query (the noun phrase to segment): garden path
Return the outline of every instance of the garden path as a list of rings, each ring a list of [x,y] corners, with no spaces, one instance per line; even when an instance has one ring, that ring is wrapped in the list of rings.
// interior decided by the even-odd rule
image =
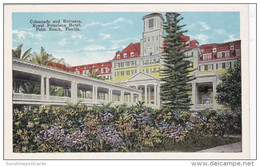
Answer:
[[[198,151],[199,152],[224,152],[222,153],[229,152],[242,152],[242,142],[236,142],[238,143],[234,143],[225,145],[219,146],[212,148],[204,150]]]

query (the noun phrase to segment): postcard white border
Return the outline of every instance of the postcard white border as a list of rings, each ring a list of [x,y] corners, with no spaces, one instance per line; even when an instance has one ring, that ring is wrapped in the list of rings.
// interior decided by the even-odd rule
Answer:
[[[249,103],[250,99],[249,92],[249,32],[248,24],[249,26],[248,16],[249,4],[32,4],[6,4],[4,7],[4,96],[4,159],[8,160],[9,159],[249,159],[250,138],[249,119]],[[242,153],[159,153],[13,153],[12,150],[12,76],[12,52],[11,54],[12,46],[12,12],[152,12],[165,12],[169,11],[184,12],[220,12],[235,11],[240,12],[240,29],[242,64],[242,135]]]

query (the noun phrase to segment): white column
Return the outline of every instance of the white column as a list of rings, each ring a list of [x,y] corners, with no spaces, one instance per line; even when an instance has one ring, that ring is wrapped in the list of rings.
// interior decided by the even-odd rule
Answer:
[[[148,90],[148,103],[151,104],[151,87],[149,85]]]
[[[46,98],[48,101],[49,97],[49,81],[50,77],[46,77]]]
[[[157,105],[158,104],[157,101],[158,96],[157,91],[157,85],[155,83],[154,88],[154,105]]]
[[[70,88],[71,92],[71,101],[74,102],[74,82],[71,81],[71,90]]]
[[[93,86],[92,91],[93,100],[97,100],[97,87],[95,86]]]
[[[125,92],[121,91],[121,96],[120,94],[121,102],[124,102],[124,93]]]
[[[145,95],[145,104],[147,104],[147,85],[145,85],[145,90],[144,88],[145,93],[144,91]]]
[[[74,101],[77,102],[78,100],[78,90],[77,92],[78,88],[78,83],[74,83],[74,90],[75,88],[74,97]]]
[[[45,90],[44,79],[46,77],[42,76],[41,77],[41,96],[42,100],[45,94]]]
[[[215,98],[216,96],[216,85],[217,87],[216,81],[213,80],[213,84],[212,82],[213,86],[213,109],[217,109],[217,102]]]
[[[158,99],[157,104],[158,105],[160,106],[161,105],[161,101],[160,90],[160,84],[156,87],[158,87],[157,90],[157,96],[158,94],[157,101]]]
[[[134,103],[134,95],[135,94],[131,93],[130,94],[131,103]]]
[[[112,101],[112,89],[108,89],[108,101]]]
[[[197,103],[197,89],[196,82],[195,82],[193,83],[192,84],[192,99],[194,107],[195,110]]]
[[[141,103],[142,99],[142,93],[139,93],[138,95],[138,99]]]

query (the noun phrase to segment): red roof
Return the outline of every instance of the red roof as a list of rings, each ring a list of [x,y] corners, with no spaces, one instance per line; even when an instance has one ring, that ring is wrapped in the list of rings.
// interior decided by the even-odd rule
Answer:
[[[201,52],[200,61],[211,61],[209,60],[203,60],[202,58],[203,54],[212,53],[212,60],[217,59],[217,52],[225,51],[229,51],[230,53],[230,57],[224,58],[218,58],[218,60],[221,59],[227,59],[231,58],[235,56],[236,49],[241,49],[241,40],[236,40],[238,41],[234,41],[223,43],[218,44],[216,43],[202,45],[199,47]],[[232,45],[235,48],[231,48]],[[216,49],[214,52],[213,49]]]
[[[70,71],[80,71],[80,74],[83,74],[83,70],[89,70],[98,69],[98,75],[105,74],[110,74],[111,72],[112,63],[110,62],[103,62],[101,63],[89,64],[77,66],[74,66],[70,68]],[[103,72],[101,74],[101,68],[104,68]],[[105,69],[108,68],[108,71]]]
[[[112,59],[115,60],[126,59],[131,58],[140,57],[140,43],[134,43],[136,44],[130,43],[129,45],[120,52],[121,51],[117,51],[115,57]],[[131,55],[132,51],[134,54],[135,55]],[[126,53],[126,57],[124,56]]]
[[[184,47],[181,48],[182,50],[195,48],[198,47],[199,47],[199,42],[196,40],[194,40],[190,41],[190,36],[186,36],[182,34],[181,33],[180,37],[183,41],[183,43]],[[165,43],[163,45],[165,49],[167,47],[167,43],[163,42]],[[165,53],[165,50],[162,52]]]

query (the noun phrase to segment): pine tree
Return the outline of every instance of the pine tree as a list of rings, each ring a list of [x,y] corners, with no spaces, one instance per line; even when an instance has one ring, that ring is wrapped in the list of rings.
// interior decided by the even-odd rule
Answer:
[[[167,44],[164,47],[165,54],[163,55],[164,63],[164,68],[162,71],[162,79],[163,83],[161,87],[161,91],[162,107],[163,111],[168,112],[181,111],[185,110],[189,110],[191,105],[191,100],[188,93],[192,90],[191,84],[187,84],[195,78],[191,74],[192,70],[188,69],[190,65],[190,61],[186,59],[187,57],[184,56],[185,51],[181,49],[184,45],[184,41],[180,37],[182,33],[188,32],[180,30],[186,25],[177,25],[183,18],[179,13],[172,12],[170,13],[166,13],[166,21],[163,25],[166,35],[163,41]]]
[[[217,88],[217,93],[216,97],[217,101],[219,104],[223,104],[230,105],[232,111],[233,110],[241,110],[241,60],[239,59],[237,59],[234,64],[234,68],[229,68],[228,72],[223,75],[221,79],[222,82],[217,85],[216,90]]]

